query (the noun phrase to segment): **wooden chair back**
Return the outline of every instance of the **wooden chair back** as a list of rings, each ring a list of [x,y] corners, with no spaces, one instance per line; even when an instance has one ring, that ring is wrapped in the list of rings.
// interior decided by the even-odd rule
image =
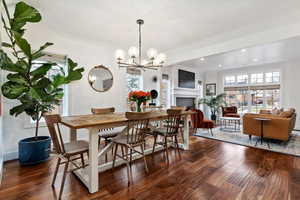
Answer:
[[[91,108],[92,115],[93,114],[110,114],[115,112],[115,108],[114,107],[111,107],[107,108]],[[101,132],[102,131],[106,131],[114,129],[112,128],[107,128],[103,129],[98,130]]]
[[[108,108],[91,108],[91,112],[94,114],[107,114],[114,113],[115,112],[115,108],[114,107],[110,107]]]
[[[125,115],[128,120],[127,131],[127,143],[132,145],[136,145],[141,144],[143,143],[146,135],[146,131],[144,130],[147,130],[149,122],[149,118],[150,112],[126,112]]]
[[[144,111],[159,111],[163,110],[163,106],[162,105],[160,106],[145,106],[143,107]]]
[[[166,121],[168,123],[164,126],[168,129],[167,130],[166,134],[171,135],[177,134],[178,133],[179,125],[180,127],[181,115],[183,110],[181,109],[169,109],[167,110],[168,118]]]
[[[187,108],[188,107],[182,106],[171,106],[171,109],[173,109],[185,111]]]
[[[60,129],[59,124],[61,121],[61,116],[58,114],[53,114],[51,115],[44,115],[45,120],[51,137],[56,153],[64,155],[63,154],[65,153],[65,149],[63,140]]]

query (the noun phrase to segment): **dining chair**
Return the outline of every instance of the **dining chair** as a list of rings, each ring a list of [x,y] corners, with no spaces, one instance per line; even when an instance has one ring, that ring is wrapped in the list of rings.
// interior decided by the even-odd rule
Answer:
[[[61,199],[67,173],[83,168],[84,168],[88,165],[84,163],[84,153],[88,153],[88,147],[89,145],[87,141],[79,140],[69,143],[64,143],[62,136],[60,127],[59,125],[61,121],[61,119],[60,115],[57,114],[53,115],[44,115],[45,120],[52,140],[54,148],[54,152],[57,154],[58,158],[52,182],[52,187],[54,187],[55,182],[59,168],[60,165],[65,164],[64,169],[59,195],[59,199]],[[78,165],[78,162],[73,162],[77,160],[80,159],[81,161],[81,165]],[[68,170],[70,162],[74,166],[69,170]]]
[[[100,147],[101,139],[102,137],[104,140],[105,146],[106,146],[110,143],[112,138],[117,136],[121,132],[124,130],[124,126],[122,127],[117,127],[113,128],[101,129],[99,131],[99,135],[98,133],[99,138],[98,142]],[[91,111],[94,114],[111,114],[115,112],[115,108],[114,107],[111,107],[107,108],[92,108]],[[105,162],[107,162],[108,158],[107,153],[105,155]],[[113,155],[113,151],[112,149],[112,153]]]
[[[180,152],[177,135],[178,135],[181,118],[182,110],[180,109],[168,109],[167,112],[168,116],[166,121],[168,122],[164,125],[165,126],[153,130],[154,141],[152,153],[154,153],[156,145],[161,145],[164,147],[164,151],[165,151],[167,163],[169,163],[168,146],[168,138],[170,138],[175,142],[176,148],[178,151],[180,157]],[[158,136],[162,136],[163,138],[163,142],[157,142],[157,138]]]
[[[146,129],[148,129],[149,119],[150,112],[126,112],[125,115],[128,120],[127,125],[126,132],[117,136],[111,140],[114,144],[114,149],[115,147],[112,166],[114,169],[116,158],[118,157],[125,161],[127,166],[128,180],[128,186],[132,180],[132,171],[131,173],[132,157],[135,152],[136,153],[142,155],[144,162],[146,172],[148,172],[147,162],[144,151],[145,149],[145,143]],[[122,155],[118,154],[118,149],[119,145],[122,149],[125,148],[125,154],[122,153]],[[136,148],[140,148],[140,150]]]
[[[184,120],[180,120],[179,126],[179,130],[181,138],[182,138],[182,142],[184,143]],[[171,110],[172,109],[178,110],[177,109],[182,111],[186,111],[187,109],[187,107],[183,106],[171,106]]]

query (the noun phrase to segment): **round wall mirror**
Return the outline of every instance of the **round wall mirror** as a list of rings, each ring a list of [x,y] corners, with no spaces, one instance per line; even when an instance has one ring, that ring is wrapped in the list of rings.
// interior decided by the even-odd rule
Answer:
[[[113,83],[113,76],[110,70],[106,67],[102,65],[98,65],[100,66],[96,66],[90,70],[88,77],[88,79],[89,83],[94,90],[98,92],[104,92],[108,90],[112,87]]]

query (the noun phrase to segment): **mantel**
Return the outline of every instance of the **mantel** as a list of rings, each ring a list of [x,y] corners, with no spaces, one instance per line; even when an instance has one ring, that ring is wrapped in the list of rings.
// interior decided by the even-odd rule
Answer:
[[[172,89],[175,91],[181,91],[194,92],[198,92],[201,90],[194,88],[196,89],[186,88],[179,88],[177,87]]]

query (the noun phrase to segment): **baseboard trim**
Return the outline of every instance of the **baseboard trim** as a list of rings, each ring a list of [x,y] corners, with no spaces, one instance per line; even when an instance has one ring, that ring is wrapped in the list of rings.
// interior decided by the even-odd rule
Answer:
[[[18,152],[6,152],[8,153],[4,153],[3,161],[6,162],[7,161],[14,160],[18,159]]]

